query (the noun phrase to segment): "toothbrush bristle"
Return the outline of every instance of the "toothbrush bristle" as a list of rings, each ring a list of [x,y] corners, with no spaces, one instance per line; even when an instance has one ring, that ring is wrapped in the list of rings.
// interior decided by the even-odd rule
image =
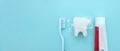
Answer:
[[[61,26],[60,24],[62,30],[63,29],[65,28],[65,18],[60,18],[60,22]]]

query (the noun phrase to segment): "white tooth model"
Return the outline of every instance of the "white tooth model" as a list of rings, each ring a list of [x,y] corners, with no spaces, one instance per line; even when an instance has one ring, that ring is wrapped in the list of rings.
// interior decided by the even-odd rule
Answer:
[[[87,38],[87,29],[89,21],[89,19],[84,17],[75,17],[73,20],[74,31],[74,35],[77,36],[79,36],[77,35],[81,32],[85,38],[86,36]]]

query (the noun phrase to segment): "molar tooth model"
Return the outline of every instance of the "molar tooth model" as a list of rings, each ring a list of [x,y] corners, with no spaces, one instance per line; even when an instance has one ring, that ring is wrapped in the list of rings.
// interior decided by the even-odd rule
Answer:
[[[74,32],[74,35],[77,36],[78,36],[79,32],[81,32],[85,38],[86,36],[87,38],[87,29],[89,21],[89,19],[84,17],[76,17],[74,18],[73,19]]]

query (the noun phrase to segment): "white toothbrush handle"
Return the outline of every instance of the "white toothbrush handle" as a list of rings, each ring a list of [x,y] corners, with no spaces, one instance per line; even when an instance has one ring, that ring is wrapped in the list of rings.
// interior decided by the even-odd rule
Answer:
[[[62,42],[62,51],[64,51],[64,38],[62,34],[62,31],[61,30],[59,31]]]

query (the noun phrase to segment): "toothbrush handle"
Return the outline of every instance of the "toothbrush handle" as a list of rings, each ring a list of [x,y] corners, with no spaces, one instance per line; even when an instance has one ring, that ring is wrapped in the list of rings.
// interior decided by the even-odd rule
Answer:
[[[99,51],[99,27],[95,26],[95,36],[94,47],[94,51]]]

